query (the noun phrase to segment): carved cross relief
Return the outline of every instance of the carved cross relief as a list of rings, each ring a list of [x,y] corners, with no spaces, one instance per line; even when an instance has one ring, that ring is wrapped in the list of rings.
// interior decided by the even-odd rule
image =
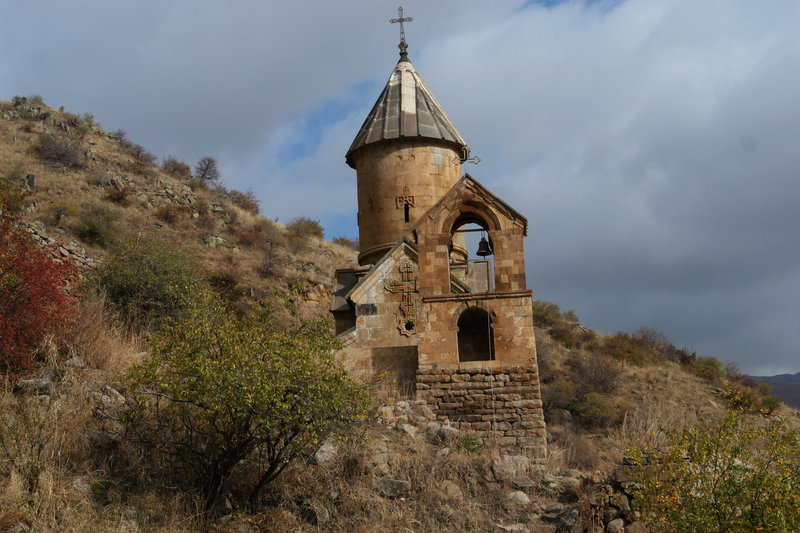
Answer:
[[[398,265],[398,269],[402,281],[394,280],[389,280],[385,281],[384,286],[386,291],[392,293],[398,293],[402,294],[402,300],[399,307],[401,313],[397,318],[397,327],[401,334],[410,336],[416,333],[417,302],[412,298],[412,293],[416,291],[416,276],[414,265],[407,259],[403,259]]]

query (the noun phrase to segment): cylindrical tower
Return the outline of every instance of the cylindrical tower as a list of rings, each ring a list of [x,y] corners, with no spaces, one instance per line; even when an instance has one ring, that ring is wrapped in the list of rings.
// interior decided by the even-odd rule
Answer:
[[[401,58],[347,153],[346,162],[357,171],[359,237],[360,245],[359,264],[364,265],[376,262],[391,248],[426,210],[434,205],[461,177],[461,162],[467,157],[469,149],[408,59],[405,49],[405,43],[401,43]],[[462,243],[455,242],[454,255],[465,257]]]

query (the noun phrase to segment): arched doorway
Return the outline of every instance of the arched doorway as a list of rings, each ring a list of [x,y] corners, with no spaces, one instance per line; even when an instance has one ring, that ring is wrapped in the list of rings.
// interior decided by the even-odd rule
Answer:
[[[459,362],[472,361],[485,361],[494,359],[494,343],[492,327],[489,313],[481,308],[473,307],[466,310],[460,315],[457,323],[458,329],[457,337]]]

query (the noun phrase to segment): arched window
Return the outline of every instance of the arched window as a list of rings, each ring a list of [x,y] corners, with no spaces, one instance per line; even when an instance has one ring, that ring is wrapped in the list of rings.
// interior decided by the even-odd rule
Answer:
[[[466,310],[460,315],[457,323],[458,329],[457,337],[459,362],[494,360],[494,343],[492,327],[489,313],[482,309],[473,307]]]
[[[468,218],[457,222],[456,226],[451,230],[451,242],[450,273],[462,283],[455,291],[472,292],[488,292],[494,289],[494,264],[491,246],[491,238],[486,229],[486,223],[476,218]]]

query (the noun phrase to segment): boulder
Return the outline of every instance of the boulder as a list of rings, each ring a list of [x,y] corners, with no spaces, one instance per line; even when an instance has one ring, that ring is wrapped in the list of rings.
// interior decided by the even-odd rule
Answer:
[[[647,533],[647,529],[638,521],[630,524],[625,527],[625,533]]]
[[[525,524],[519,523],[515,523],[513,524],[503,525],[497,523],[496,528],[501,531],[509,533],[530,533],[529,528]]]
[[[334,444],[330,441],[325,441],[315,453],[314,458],[317,464],[324,464],[329,462],[333,460],[337,457],[339,452],[339,448]]]
[[[606,533],[623,533],[625,530],[624,524],[624,520],[620,518],[617,518],[608,523],[606,527]]]
[[[413,438],[416,436],[417,432],[417,428],[414,426],[410,424],[401,424],[398,428],[409,436]]]
[[[495,478],[498,482],[509,481],[517,476],[526,475],[530,462],[529,458],[522,456],[501,455],[492,459],[491,470]]]
[[[509,502],[516,505],[522,505],[520,506],[529,505],[531,501],[527,494],[521,491],[514,491],[507,494],[506,499]]]
[[[522,475],[524,476],[516,476],[511,479],[512,486],[517,489],[522,490],[529,489],[535,486],[535,482],[530,477]]]
[[[463,492],[457,484],[449,480],[442,481],[437,489],[437,493],[442,500],[451,503],[461,503],[464,499]]]
[[[378,485],[379,493],[384,497],[392,499],[403,498],[408,497],[411,489],[411,485],[409,481],[403,480],[383,478],[378,480]]]

